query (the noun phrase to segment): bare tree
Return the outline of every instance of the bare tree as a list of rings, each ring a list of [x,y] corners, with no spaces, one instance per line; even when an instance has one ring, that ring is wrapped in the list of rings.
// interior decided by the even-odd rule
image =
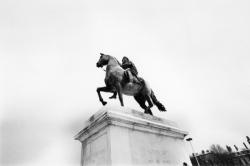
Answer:
[[[210,146],[210,151],[215,152],[213,153],[223,154],[221,153],[226,153],[226,150],[221,146],[217,144],[214,144]]]
[[[214,162],[218,163],[218,165],[228,166],[233,165],[233,158],[232,153],[229,152],[221,146],[217,144],[218,145],[213,145],[215,144],[211,145],[210,150],[210,151],[214,153],[215,159],[216,161]]]

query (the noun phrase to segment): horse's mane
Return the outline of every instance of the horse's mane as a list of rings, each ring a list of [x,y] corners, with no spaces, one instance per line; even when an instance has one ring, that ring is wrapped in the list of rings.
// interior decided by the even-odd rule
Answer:
[[[118,62],[119,66],[122,66],[120,62],[113,56],[110,56],[113,58]]]

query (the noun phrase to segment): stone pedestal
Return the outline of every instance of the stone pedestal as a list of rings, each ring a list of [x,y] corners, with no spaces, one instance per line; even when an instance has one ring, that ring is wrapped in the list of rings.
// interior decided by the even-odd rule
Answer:
[[[190,165],[191,165],[189,157],[184,147],[184,138],[188,133],[178,128],[174,122],[142,113],[131,109],[119,107],[120,108],[104,107],[89,119],[84,127],[74,138],[82,143],[81,166],[98,165],[116,166],[125,165],[132,166],[136,165],[165,166],[182,166],[184,161]]]

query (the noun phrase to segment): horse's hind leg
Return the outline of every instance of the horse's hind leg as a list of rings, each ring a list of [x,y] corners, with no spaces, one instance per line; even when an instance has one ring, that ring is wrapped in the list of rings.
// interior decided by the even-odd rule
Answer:
[[[96,89],[98,90],[97,91],[100,102],[104,105],[108,104],[106,103],[108,102],[104,101],[102,97],[100,92],[102,91],[105,92],[112,92],[112,89],[108,87],[100,87]]]
[[[147,103],[148,101],[148,106],[145,111],[145,113],[147,113],[151,115],[153,115],[151,109],[149,109],[153,107],[153,102],[151,100],[150,96],[146,95],[148,96],[145,96]]]
[[[141,95],[138,95],[134,96],[134,97],[136,101],[137,101],[141,108],[142,108],[146,111],[143,112],[146,114],[151,114],[152,116],[152,112],[151,109],[146,106],[145,104],[146,100],[145,96]]]
[[[143,108],[145,111],[147,107],[145,104],[146,99],[141,95],[137,95],[133,97],[135,98],[135,99],[142,109]]]

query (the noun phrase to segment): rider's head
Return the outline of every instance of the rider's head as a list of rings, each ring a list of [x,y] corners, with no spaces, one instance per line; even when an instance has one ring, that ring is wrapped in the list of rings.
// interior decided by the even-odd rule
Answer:
[[[122,58],[122,62],[123,64],[129,62],[129,59],[125,56]]]

